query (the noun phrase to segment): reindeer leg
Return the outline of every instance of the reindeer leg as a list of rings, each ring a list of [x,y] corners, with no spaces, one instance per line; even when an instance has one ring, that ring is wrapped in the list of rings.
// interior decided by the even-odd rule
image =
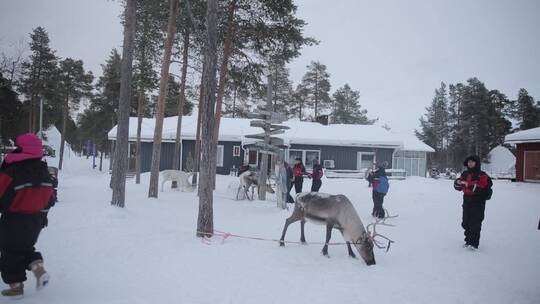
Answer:
[[[333,230],[334,224],[332,223],[327,223],[326,228],[326,239],[325,244],[322,250],[322,254],[327,257],[329,257],[328,252],[328,244],[331,238],[332,228]]]
[[[346,241],[348,251],[349,257],[356,259],[356,255],[354,253],[352,249],[351,244],[348,240],[347,243]]]
[[[289,218],[287,218],[283,229],[281,238],[280,239],[280,246],[285,246],[284,237],[285,239],[286,232],[289,225],[300,220],[302,220],[303,215],[301,209],[295,206],[293,212]]]
[[[306,222],[303,218],[301,221],[301,236],[300,240],[302,244],[307,244],[305,237],[304,228]]]

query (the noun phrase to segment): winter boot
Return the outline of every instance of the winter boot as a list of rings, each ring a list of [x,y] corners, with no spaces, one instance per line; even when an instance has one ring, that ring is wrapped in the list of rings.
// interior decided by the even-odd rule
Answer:
[[[23,297],[24,292],[23,287],[23,283],[15,283],[8,285],[11,287],[8,289],[6,289],[0,292],[2,296],[14,299],[19,299]]]
[[[42,260],[36,260],[29,265],[31,270],[33,273],[36,279],[36,288],[39,290],[46,286],[48,283],[50,279],[50,275],[45,271]]]

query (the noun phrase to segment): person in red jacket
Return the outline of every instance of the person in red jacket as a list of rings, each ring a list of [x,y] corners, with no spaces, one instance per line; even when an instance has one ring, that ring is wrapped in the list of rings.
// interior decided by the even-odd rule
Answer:
[[[293,173],[294,181],[295,191],[297,194],[302,192],[303,182],[303,176],[308,174],[307,173],[301,159],[296,157],[295,161],[295,165],[293,167]]]
[[[322,185],[323,170],[321,165],[319,164],[318,160],[314,160],[313,163],[313,167],[312,171],[313,172],[308,175],[312,178],[312,181],[311,192],[318,192]]]
[[[464,166],[467,168],[454,183],[454,188],[459,191],[463,191],[463,201],[462,228],[464,229],[465,241],[464,247],[473,250],[478,249],[480,237],[481,228],[484,217],[486,199],[490,199],[491,180],[487,174],[481,170],[481,164],[479,156],[469,156],[464,161]]]
[[[47,212],[54,202],[53,182],[48,170],[47,164],[41,160],[43,156],[42,140],[33,134],[23,134],[16,139],[16,150],[7,155],[0,168],[0,266],[1,276],[4,282],[9,285],[9,289],[4,290],[0,293],[6,297],[23,297],[23,283],[26,279],[26,269],[31,270],[35,276],[38,290],[43,287],[49,282],[49,275],[44,269],[42,256],[34,247],[38,239],[41,229],[47,225]]]

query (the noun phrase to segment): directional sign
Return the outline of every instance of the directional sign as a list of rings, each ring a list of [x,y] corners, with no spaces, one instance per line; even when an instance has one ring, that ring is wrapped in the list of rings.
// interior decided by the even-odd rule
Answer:
[[[264,128],[285,130],[290,129],[290,127],[281,125],[273,124],[269,122],[261,120],[252,120],[254,121],[250,121],[250,126],[253,127],[257,127]]]
[[[281,138],[275,137],[271,137],[270,140],[270,145],[275,146],[283,146],[284,144],[284,140]]]
[[[261,142],[261,143],[248,144],[243,147],[250,150],[256,150],[261,152],[262,153],[268,153],[275,154],[279,154],[281,150],[280,148],[269,145],[267,145]]]
[[[259,139],[263,140],[265,137],[265,133],[261,133],[257,134],[245,135],[244,137],[248,138]]]

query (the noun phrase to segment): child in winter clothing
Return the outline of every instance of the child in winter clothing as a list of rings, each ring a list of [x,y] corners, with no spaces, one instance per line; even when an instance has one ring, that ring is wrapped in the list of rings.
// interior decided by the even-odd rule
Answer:
[[[17,149],[8,155],[0,167],[0,268],[2,280],[11,287],[1,292],[2,296],[11,297],[21,297],[23,293],[23,283],[26,279],[26,269],[31,270],[36,277],[38,290],[48,283],[49,277],[43,266],[43,259],[40,253],[35,251],[35,245],[41,230],[47,223],[46,213],[54,203],[53,183],[45,162],[41,161],[43,150],[41,139],[33,134],[23,134],[16,139]]]
[[[295,160],[295,164],[293,167],[292,172],[293,170],[294,181],[295,191],[297,194],[302,192],[303,182],[303,176],[308,174],[307,173],[303,164],[300,158],[296,158]]]
[[[311,192],[318,192],[322,184],[322,180],[323,172],[322,166],[319,164],[317,160],[313,160],[313,166],[312,173],[308,175],[312,178],[312,181]]]
[[[385,170],[385,163],[377,169],[377,170],[373,172],[372,179],[372,197],[374,205],[372,213],[372,216],[383,219],[385,216],[385,211],[383,207],[384,197],[388,191],[389,187],[388,179]]]
[[[464,161],[464,166],[467,168],[454,183],[454,188],[458,191],[463,191],[463,203],[462,226],[464,230],[465,240],[464,246],[474,250],[478,249],[482,222],[484,217],[486,198],[489,198],[491,194],[488,194],[491,184],[491,180],[487,174],[481,170],[481,164],[479,156],[469,156]]]

